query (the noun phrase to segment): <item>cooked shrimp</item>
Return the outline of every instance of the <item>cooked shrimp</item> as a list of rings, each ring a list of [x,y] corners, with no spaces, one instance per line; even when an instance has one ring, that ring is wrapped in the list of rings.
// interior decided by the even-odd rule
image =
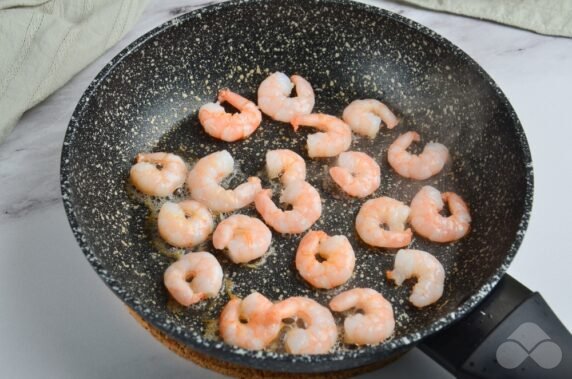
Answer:
[[[228,257],[235,263],[245,263],[258,258],[268,251],[272,237],[272,233],[264,223],[258,219],[243,215],[237,214],[231,216],[219,223],[213,235],[213,244],[215,248],[220,250],[227,249]]]
[[[295,262],[298,271],[302,277],[312,285],[317,288],[330,289],[340,285],[348,281],[352,274],[355,266],[355,255],[352,247],[347,238],[343,235],[329,236],[323,231],[309,231],[302,239],[297,250]],[[317,256],[321,257],[323,261],[318,261]]]
[[[468,207],[461,197],[451,192],[446,192],[442,194],[436,189],[430,186],[424,186],[415,196],[411,203],[411,211],[410,222],[413,228],[416,232],[432,241],[445,243],[457,240],[461,238],[467,234],[470,228],[471,218]],[[444,206],[447,202],[451,215],[448,217],[441,216],[440,212]]]
[[[371,99],[367,99],[363,100],[356,100],[351,103],[344,109],[342,118],[351,128],[353,132],[374,139],[379,130],[383,120],[389,130],[393,128],[398,124],[398,119],[385,104],[377,100]]]
[[[369,288],[355,288],[341,293],[336,296],[330,301],[329,306],[334,312],[343,312],[348,310],[354,308],[363,312],[363,314],[357,313],[346,317],[344,321],[344,341],[349,344],[364,345],[372,345],[380,343],[392,335],[395,325],[393,310],[391,303],[384,298],[379,292]]]
[[[138,190],[148,195],[155,196],[168,196],[184,184],[187,173],[187,168],[183,160],[178,156],[173,154],[161,152],[155,153],[138,153],[136,159],[136,164],[131,167],[130,174],[131,181]]]
[[[290,182],[283,190],[280,198],[280,202],[292,205],[293,209],[285,211],[277,207],[272,200],[272,191],[269,189],[260,191],[255,198],[255,205],[257,210],[267,224],[280,233],[300,233],[310,228],[321,216],[322,206],[320,195],[315,188],[305,181],[298,180]]]
[[[273,311],[275,316],[282,320],[288,318],[301,319],[305,325],[304,329],[294,327],[286,333],[284,342],[286,350],[292,354],[326,354],[331,350],[337,339],[337,328],[333,317],[329,309],[323,306],[311,299],[304,297],[291,297],[274,305]]]
[[[307,147],[310,158],[319,157],[333,157],[349,149],[352,139],[350,127],[344,122],[338,118],[326,114],[314,113],[315,114],[299,115],[292,118],[291,123],[296,132],[300,126],[314,127],[322,132],[320,132],[308,135],[307,140]]]
[[[182,247],[193,247],[205,241],[212,232],[214,227],[214,223],[211,213],[205,206],[198,202],[191,200],[187,200],[179,203],[168,202],[164,203],[159,212],[158,217],[158,227],[159,233],[163,239],[173,246]]]
[[[276,120],[284,122],[290,122],[293,116],[311,113],[315,101],[314,92],[309,82],[300,76],[294,75],[289,78],[283,73],[277,72],[272,74],[261,83],[258,90],[258,105],[265,114]],[[290,97],[291,92],[295,85],[297,97]]]
[[[266,167],[268,176],[271,180],[281,175],[281,182],[285,185],[296,180],[305,180],[306,176],[306,165],[304,159],[299,155],[293,151],[286,149],[280,150],[271,150],[266,153]]]
[[[434,142],[429,142],[424,148],[422,153],[418,155],[411,154],[406,149],[410,146],[413,141],[420,142],[420,135],[415,132],[407,132],[398,137],[390,146],[388,150],[388,160],[393,169],[400,175],[404,177],[419,180],[424,180],[440,172],[443,168],[449,157],[449,151],[444,145]]]
[[[382,197],[374,199],[368,200],[360,209],[356,218],[356,230],[363,241],[370,245],[379,247],[394,248],[402,247],[407,245],[411,242],[412,236],[412,232],[410,228],[405,229],[405,225],[410,213],[410,208],[401,202],[397,200],[387,197]],[[383,226],[388,227],[385,230]]]
[[[192,252],[186,254],[169,266],[164,274],[164,283],[167,289],[173,298],[183,306],[189,306],[204,299],[217,296],[222,286],[223,272],[219,263],[213,255],[207,252]]]
[[[333,180],[349,195],[362,198],[372,194],[379,187],[381,179],[380,174],[380,168],[373,158],[363,152],[348,151],[340,154],[337,161],[337,166],[330,168],[329,172]]]
[[[260,179],[256,177],[252,177],[248,178],[247,182],[238,186],[233,190],[228,190],[220,186],[220,182],[234,170],[234,160],[228,151],[224,150],[209,154],[198,161],[190,172],[187,179],[187,184],[192,198],[205,204],[207,207],[216,212],[230,212],[244,207],[253,202],[255,196],[261,189]]]
[[[233,299],[229,301],[222,311],[219,322],[219,327],[222,339],[228,344],[251,350],[259,350],[268,346],[279,334],[281,326],[281,321],[271,310],[274,304],[261,294],[255,292],[249,295],[242,300],[238,299]]]
[[[260,125],[262,118],[261,113],[256,105],[252,102],[228,89],[224,89],[219,92],[217,103],[208,103],[202,106],[199,111],[199,121],[209,135],[228,142],[232,142],[246,138],[252,134]],[[227,113],[220,103],[228,102],[241,112],[238,113]]]
[[[393,271],[386,271],[387,278],[394,281],[398,287],[407,279],[413,277],[417,277],[417,282],[414,286],[411,294],[408,300],[414,305],[420,308],[436,302],[442,295],[444,287],[444,283],[445,273],[442,264],[432,255],[424,251],[401,249],[396,255]]]

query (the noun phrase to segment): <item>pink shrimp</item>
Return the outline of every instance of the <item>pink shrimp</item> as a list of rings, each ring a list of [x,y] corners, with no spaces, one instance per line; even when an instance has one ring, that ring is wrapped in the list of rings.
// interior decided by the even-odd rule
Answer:
[[[402,249],[396,255],[393,270],[386,273],[387,278],[394,281],[398,287],[407,279],[413,277],[417,277],[417,282],[414,286],[411,294],[408,300],[414,305],[420,308],[431,304],[437,301],[443,295],[445,272],[443,266],[433,255],[423,251]]]
[[[400,175],[404,177],[419,180],[424,180],[440,172],[449,158],[449,153],[447,148],[443,145],[439,143],[433,142],[428,143],[421,154],[417,155],[411,154],[406,150],[413,141],[420,141],[420,137],[418,133],[414,132],[407,132],[398,137],[390,146],[388,150],[388,160],[393,169]]]
[[[411,241],[412,237],[412,233],[411,229],[405,227],[407,221],[410,213],[410,208],[401,202],[397,200],[387,197],[382,197],[374,199],[368,200],[360,209],[356,218],[356,230],[363,241],[370,245],[379,247],[394,248],[402,247],[408,245]],[[384,229],[382,225],[386,225],[388,230]]]
[[[286,350],[292,354],[326,354],[332,349],[337,339],[338,333],[334,318],[328,308],[325,307],[313,300],[305,297],[291,297],[274,305],[273,312],[274,316],[282,320],[288,318],[301,319],[305,325],[304,329],[294,327],[286,333],[284,342]]]
[[[221,250],[226,248],[229,258],[235,263],[245,263],[258,258],[268,251],[272,237],[272,233],[264,223],[258,219],[244,215],[237,214],[229,217],[219,223],[213,235],[213,244],[215,248]]]
[[[302,239],[297,250],[295,262],[297,270],[304,279],[317,288],[329,289],[343,284],[348,281],[353,273],[355,265],[355,254],[353,249],[347,238],[343,235],[329,236],[323,231],[309,231]],[[317,258],[319,255],[324,260],[320,262]]]
[[[366,154],[361,152],[352,151],[348,151],[340,154],[337,161],[337,166],[330,168],[330,174],[333,180],[347,193],[351,196],[360,197],[367,197],[378,189],[381,181],[380,172],[380,168],[373,158]]]
[[[366,345],[374,345],[383,341],[393,334],[395,323],[392,305],[378,292],[369,288],[355,288],[341,293],[336,296],[330,301],[329,305],[332,310],[338,312],[343,312],[353,308],[363,311],[363,314],[357,313],[346,317],[344,321],[344,341],[349,344]]]
[[[411,209],[410,222],[413,228],[416,232],[432,241],[445,243],[457,240],[463,237],[468,233],[470,228],[471,218],[468,207],[461,197],[451,192],[446,192],[442,194],[436,189],[430,186],[424,186],[415,196],[411,203]],[[451,215],[448,217],[441,216],[440,212],[444,207],[445,203],[448,204]]]
[[[233,190],[223,188],[219,183],[234,171],[234,160],[228,151],[224,150],[207,155],[198,161],[190,172],[187,179],[187,184],[192,198],[204,204],[210,209],[216,212],[230,212],[246,206],[253,202],[255,196],[261,189],[260,179],[256,177],[252,177],[248,178],[246,183],[241,184]]]
[[[271,179],[281,176],[281,181],[283,185],[286,185],[290,182],[298,180],[306,180],[306,165],[303,158],[292,150],[284,149],[280,149],[278,150],[271,150],[266,153],[266,168],[268,176]]]
[[[342,152],[348,150],[352,141],[351,128],[343,121],[336,117],[319,113],[313,113],[315,114],[299,115],[292,118],[291,123],[296,132],[300,126],[312,127],[321,131],[307,136],[307,147],[310,158],[321,157],[333,157],[338,155]]]
[[[252,134],[260,125],[262,118],[261,113],[257,106],[252,102],[228,89],[224,89],[219,92],[217,103],[208,103],[202,106],[199,111],[199,121],[209,135],[228,142],[232,142],[246,138]],[[230,114],[219,104],[224,102],[228,102],[240,111],[239,113]]]
[[[186,254],[170,265],[164,273],[164,285],[175,300],[184,306],[189,306],[204,299],[217,296],[222,286],[223,272],[219,263],[213,255],[207,252],[192,252]]]
[[[186,200],[179,203],[168,202],[164,203],[159,212],[158,219],[158,227],[159,233],[163,239],[173,246],[182,247],[193,247],[205,241],[212,232],[214,228],[214,224],[212,216],[207,207],[200,203],[192,200]]]
[[[311,113],[315,100],[314,92],[309,82],[300,76],[294,75],[289,78],[283,73],[277,71],[265,79],[260,85],[258,91],[258,104],[261,110],[266,114],[276,120],[289,123],[294,116]],[[290,97],[291,92],[294,86],[296,87],[296,97]]]
[[[236,298],[229,301],[220,315],[219,328],[222,338],[226,343],[246,349],[253,350],[259,350],[265,348],[278,336],[281,326],[281,321],[273,311],[272,313],[273,303],[261,294],[254,292],[241,300]]]
[[[182,159],[178,156],[173,154],[160,152],[154,153],[141,153],[137,155],[136,160],[137,163],[131,167],[130,174],[130,179],[134,186],[140,191],[148,195],[155,196],[167,196],[172,194],[173,192],[184,184],[187,173],[187,167]]]
[[[308,229],[321,217],[322,205],[320,196],[316,189],[307,182],[301,180],[297,180],[288,183],[282,192],[280,199],[281,203],[291,204],[293,208],[285,211],[277,207],[272,200],[272,191],[269,189],[260,191],[255,198],[255,205],[257,210],[267,224],[280,233],[300,233]]]
[[[374,99],[367,99],[363,100],[355,100],[346,107],[343,112],[343,119],[351,128],[353,132],[363,135],[373,139],[379,131],[382,121],[385,123],[388,129],[394,128],[398,123],[398,119],[384,103]]]

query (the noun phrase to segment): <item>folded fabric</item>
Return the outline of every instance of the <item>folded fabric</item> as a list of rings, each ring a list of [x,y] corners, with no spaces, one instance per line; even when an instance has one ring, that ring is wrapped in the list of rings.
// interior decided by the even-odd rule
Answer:
[[[572,0],[567,0],[402,0],[402,2],[413,4],[426,8],[490,20],[537,32],[537,33],[558,36],[572,37]]]
[[[143,12],[149,0],[0,0],[0,143],[4,140],[25,111],[38,103],[64,84],[74,75],[113,45],[131,28]],[[405,2],[427,8],[491,20],[531,30],[544,34],[572,37],[572,0],[565,0],[401,0]]]
[[[0,143],[4,140],[24,112],[44,99],[119,40],[134,24],[143,11],[149,0],[0,0]]]

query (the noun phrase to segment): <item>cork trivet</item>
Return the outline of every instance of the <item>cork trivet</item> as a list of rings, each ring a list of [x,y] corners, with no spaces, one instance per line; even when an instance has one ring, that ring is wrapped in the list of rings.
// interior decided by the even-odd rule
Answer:
[[[130,314],[154,337],[165,346],[172,351],[182,357],[204,368],[229,376],[237,378],[253,379],[262,378],[273,378],[296,379],[300,378],[331,379],[338,379],[347,378],[362,374],[382,367],[392,362],[401,356],[401,354],[396,357],[366,366],[347,370],[316,374],[284,373],[266,371],[245,367],[219,360],[210,357],[192,350],[186,346],[171,338],[164,333],[155,328],[145,321],[136,313],[128,308]]]

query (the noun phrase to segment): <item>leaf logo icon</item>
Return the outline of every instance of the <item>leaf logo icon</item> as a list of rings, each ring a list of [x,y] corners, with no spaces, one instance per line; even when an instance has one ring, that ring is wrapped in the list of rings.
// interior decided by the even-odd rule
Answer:
[[[522,324],[508,337],[506,342],[502,343],[498,348],[496,352],[496,357],[499,365],[507,369],[513,369],[519,366],[529,357],[541,367],[545,369],[551,369],[556,367],[562,361],[562,352],[560,348],[556,343],[552,342],[550,338],[537,324],[531,322],[527,322]]]

